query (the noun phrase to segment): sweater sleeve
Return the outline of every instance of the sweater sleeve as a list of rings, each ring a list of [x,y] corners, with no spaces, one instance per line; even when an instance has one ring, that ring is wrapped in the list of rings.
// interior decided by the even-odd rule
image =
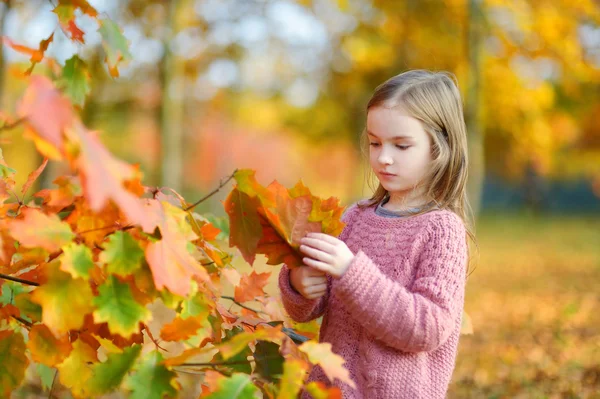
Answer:
[[[332,277],[327,274],[327,290],[325,294],[319,298],[315,299],[310,299],[306,298],[293,288],[290,281],[290,270],[286,264],[283,264],[279,274],[278,284],[280,289],[282,302],[285,309],[292,319],[298,322],[306,322],[318,318],[324,313],[331,291]],[[348,234],[351,222],[357,212],[356,204],[351,204],[340,218],[346,225],[338,238],[341,240],[345,240]]]
[[[456,318],[461,315],[464,302],[465,276],[467,256],[466,232],[463,222],[455,215],[436,215],[429,223],[425,231],[427,235],[425,247],[417,262],[417,271],[415,279],[410,289],[384,275],[378,267],[362,250],[358,251],[346,272],[336,283],[336,295],[343,301],[349,312],[363,327],[378,339],[393,348],[408,352],[432,351],[444,344],[454,330]]]

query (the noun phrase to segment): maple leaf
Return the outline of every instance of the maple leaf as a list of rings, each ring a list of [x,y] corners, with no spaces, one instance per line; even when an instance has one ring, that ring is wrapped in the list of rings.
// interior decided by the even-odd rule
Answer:
[[[100,26],[99,31],[102,37],[102,44],[106,53],[106,62],[112,77],[119,77],[119,72],[117,68],[117,64],[123,61],[127,61],[132,58],[129,49],[128,41],[123,35],[120,29],[116,23],[110,19],[99,19]]]
[[[75,177],[59,176],[52,182],[59,187],[56,189],[43,189],[32,195],[42,199],[42,208],[48,212],[46,213],[56,212],[72,204],[76,196],[80,194],[80,187]]]
[[[342,399],[342,396],[340,388],[335,386],[327,387],[324,382],[318,381],[312,381],[305,386],[305,390],[315,399]]]
[[[188,242],[198,237],[196,236],[186,219],[187,213],[165,201],[146,200],[148,217],[146,226],[158,226],[162,238],[158,241],[149,243],[145,250],[146,258],[151,270],[156,288],[160,291],[164,287],[168,288],[171,292],[185,297],[190,291],[190,278],[196,277],[205,282],[210,284],[210,278],[207,272],[194,258],[188,250],[188,245],[194,245]]]
[[[59,257],[61,265],[60,269],[71,274],[75,278],[89,278],[89,270],[95,266],[92,257],[92,251],[86,245],[73,243],[70,243],[63,247],[63,254]]]
[[[280,389],[277,399],[293,398],[297,397],[303,384],[309,366],[303,359],[293,359],[293,358],[285,361],[283,365],[283,374],[281,378]]]
[[[299,252],[299,242],[308,232],[320,232],[338,236],[345,225],[340,219],[344,208],[338,206],[339,200],[334,197],[324,201],[317,197],[314,197],[301,181],[289,191],[275,180],[266,189],[256,181],[253,170],[238,170],[234,175],[237,183],[223,204],[230,220],[230,236],[229,245],[238,247],[245,260],[252,265],[257,253],[267,256],[267,264],[273,265],[285,263],[291,268],[303,265],[302,256]]]
[[[123,349],[123,353],[109,353],[105,362],[101,363],[97,363],[92,366],[92,375],[87,382],[86,391],[91,395],[101,395],[112,391],[120,386],[125,376],[130,370],[140,354],[142,347],[141,345],[134,345]]]
[[[12,189],[14,188],[15,182],[13,178],[17,171],[9,167],[5,161],[3,155],[1,147],[0,149],[0,204],[3,204],[7,199],[11,197],[12,193]]]
[[[110,199],[120,208],[132,224],[146,225],[146,217],[141,200],[123,186],[126,180],[137,178],[140,172],[132,166],[116,158],[102,145],[97,136],[96,132],[87,131],[79,121],[73,125],[73,141],[79,145],[79,151],[75,159],[75,163],[80,174],[84,195],[93,211],[100,212]]]
[[[48,78],[37,75],[30,78],[30,83],[27,88],[17,107],[17,113],[19,117],[25,118],[28,129],[26,136],[32,138],[39,152],[51,159],[61,160],[65,153],[65,141],[63,135],[66,129],[72,125],[75,120],[75,115],[69,100],[62,95]]]
[[[242,350],[251,342],[258,340],[263,340],[273,342],[280,344],[282,339],[283,339],[287,336],[282,331],[282,325],[275,327],[266,327],[262,324],[261,327],[256,329],[254,332],[243,332],[234,336],[230,339],[216,347],[224,360],[231,358]]]
[[[313,341],[307,341],[299,346],[300,350],[306,353],[311,363],[320,365],[326,375],[333,384],[335,378],[337,378],[356,389],[356,385],[349,375],[349,370],[342,366],[345,362],[345,360],[342,356],[338,355],[333,352],[331,343],[325,342],[320,343]]]
[[[50,44],[53,40],[54,31],[47,39],[40,41],[38,49],[33,49],[26,46],[20,45],[15,43],[7,37],[3,37],[4,42],[10,47],[16,51],[29,56],[32,63],[29,69],[25,73],[25,75],[30,75],[34,68],[37,63],[41,62],[44,57],[45,52]]]
[[[27,180],[25,184],[23,186],[21,191],[24,197],[27,192],[31,186],[43,171],[45,168],[48,162],[48,158],[44,158],[44,159],[41,165],[34,171],[29,175]]]
[[[64,68],[62,70],[62,74],[57,84],[71,100],[75,104],[81,107],[84,105],[86,96],[90,93],[91,89],[89,83],[90,79],[90,75],[87,69],[86,63],[76,55],[73,55],[70,59],[66,60]]]
[[[129,399],[163,399],[165,396],[170,397],[176,397],[180,386],[176,380],[177,376],[176,373],[170,370],[162,363],[163,359],[162,355],[157,351],[152,351],[144,356],[141,362],[137,364],[134,370],[136,372],[126,379],[125,386],[132,392]]]
[[[105,263],[107,272],[111,274],[116,274],[124,277],[134,272],[140,268],[144,253],[138,242],[129,234],[123,231],[118,231],[109,236],[109,239],[99,257],[100,262]]]
[[[25,371],[29,363],[25,353],[25,346],[23,334],[9,330],[0,330],[0,393],[5,397],[9,397],[10,392],[19,386],[23,380],[25,375]]]
[[[75,237],[68,224],[60,220],[58,216],[54,214],[47,215],[35,208],[23,207],[21,210],[22,218],[12,220],[9,225],[11,236],[17,240],[25,247],[40,247],[52,252],[58,250],[64,245],[72,241]]]
[[[206,399],[239,399],[254,398],[259,389],[253,384],[249,375],[242,373],[233,373],[231,377],[224,377],[213,380],[213,383],[210,387],[211,392],[207,395],[203,394],[199,398]]]
[[[163,340],[168,341],[181,341],[186,340],[198,334],[199,329],[204,328],[205,330],[202,335],[202,339],[206,337],[213,331],[210,328],[210,324],[207,320],[208,311],[199,316],[185,318],[177,317],[172,321],[164,326],[161,330],[160,335]]]
[[[139,323],[149,321],[151,317],[150,311],[135,300],[127,283],[121,283],[116,277],[111,275],[104,284],[98,287],[99,295],[92,301],[97,308],[93,313],[95,323],[107,322],[110,332],[114,334],[118,334],[128,338],[134,333],[139,331]]]
[[[57,339],[46,325],[34,325],[29,332],[29,339],[27,343],[27,347],[30,351],[31,355],[33,361],[44,364],[48,366],[53,367],[64,360],[69,354],[71,350],[71,346],[67,334]]]
[[[72,350],[68,357],[61,363],[57,366],[60,382],[71,390],[72,394],[77,397],[87,397],[87,383],[93,374],[91,364],[98,362],[96,350],[79,338],[72,345]]]
[[[257,273],[254,270],[250,275],[246,274],[243,274],[241,280],[240,285],[235,287],[235,301],[242,302],[253,300],[258,296],[262,296],[265,295],[264,288],[267,284],[271,273],[267,272],[263,273]]]
[[[58,261],[54,261],[47,264],[46,270],[48,277],[47,283],[36,288],[32,293],[32,301],[42,306],[42,320],[44,324],[48,326],[53,333],[57,335],[64,333],[72,329],[78,329],[82,327],[85,314],[93,311],[92,301],[93,295],[90,287],[87,281],[82,284],[81,280],[71,278],[70,274],[64,272],[59,269]]]

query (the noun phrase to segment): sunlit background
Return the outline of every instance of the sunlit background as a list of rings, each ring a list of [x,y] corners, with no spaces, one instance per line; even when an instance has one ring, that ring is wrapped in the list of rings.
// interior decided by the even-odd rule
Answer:
[[[600,391],[600,119],[600,3],[596,0],[525,0],[521,1],[477,0],[404,1],[332,0],[271,1],[249,0],[146,1],[88,0],[96,9],[118,22],[129,42],[132,60],[119,68],[120,76],[112,79],[106,69],[97,21],[78,12],[77,24],[85,33],[85,45],[74,45],[58,27],[53,0],[5,0],[0,3],[0,30],[13,41],[35,48],[55,30],[54,40],[45,53],[61,64],[77,53],[89,66],[92,88],[81,114],[86,125],[101,132],[102,141],[119,157],[142,167],[145,185],[173,187],[192,203],[213,190],[237,168],[255,168],[259,182],[266,185],[275,180],[290,188],[301,178],[316,196],[339,198],[344,206],[370,195],[376,182],[367,182],[358,139],[365,122],[365,105],[376,86],[390,77],[408,69],[448,70],[456,75],[463,96],[470,148],[469,199],[477,215],[476,232],[479,250],[473,249],[465,310],[471,317],[474,333],[462,337],[449,398],[597,398]],[[30,66],[28,58],[4,45],[0,60],[2,109],[12,113],[26,85],[21,73]],[[7,163],[17,170],[17,186],[42,162],[30,141],[23,139],[20,127],[1,134],[2,148]],[[231,183],[196,209],[224,217],[222,202],[231,187]],[[47,188],[64,167],[54,162],[43,173],[40,185]],[[33,73],[44,74],[48,66],[39,63]],[[259,270],[279,271],[263,264]],[[271,293],[278,293],[273,280]]]

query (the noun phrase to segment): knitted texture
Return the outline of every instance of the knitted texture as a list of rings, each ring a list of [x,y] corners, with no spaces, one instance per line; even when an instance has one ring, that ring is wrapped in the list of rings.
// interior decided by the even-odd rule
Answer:
[[[348,207],[342,218],[346,225],[339,237],[355,255],[344,275],[338,279],[327,275],[327,293],[318,299],[306,299],[290,285],[290,269],[284,264],[279,274],[279,286],[284,307],[293,320],[304,322],[323,316],[319,338],[320,342],[330,342],[335,353],[343,357],[351,377],[357,385],[355,389],[336,378],[332,385],[319,365],[313,366],[307,382],[322,381],[328,386],[340,386],[344,399],[394,399],[445,398],[455,364],[459,338],[464,298],[467,257],[466,229],[461,219],[453,211],[437,210],[406,218],[386,218],[375,213],[376,204],[360,210],[355,203]],[[312,399],[311,394],[302,391],[301,399]]]

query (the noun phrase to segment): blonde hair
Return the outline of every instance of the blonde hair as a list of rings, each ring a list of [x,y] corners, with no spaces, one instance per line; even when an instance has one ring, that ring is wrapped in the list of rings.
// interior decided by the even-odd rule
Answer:
[[[473,214],[466,193],[468,173],[468,151],[466,126],[463,115],[463,107],[456,76],[448,71],[435,72],[421,69],[405,71],[389,79],[376,88],[366,107],[367,114],[372,107],[381,107],[392,109],[397,106],[401,106],[413,117],[421,122],[423,128],[432,140],[432,160],[430,169],[421,182],[414,187],[423,187],[428,204],[412,216],[428,212],[436,208],[450,210],[460,217],[465,225],[468,237],[477,245],[474,234]],[[357,205],[360,209],[380,203],[389,193],[380,183],[369,200],[360,201]],[[369,153],[369,141],[366,125],[361,134],[360,144],[362,154],[368,161]],[[369,185],[373,178],[373,171],[368,167]]]

